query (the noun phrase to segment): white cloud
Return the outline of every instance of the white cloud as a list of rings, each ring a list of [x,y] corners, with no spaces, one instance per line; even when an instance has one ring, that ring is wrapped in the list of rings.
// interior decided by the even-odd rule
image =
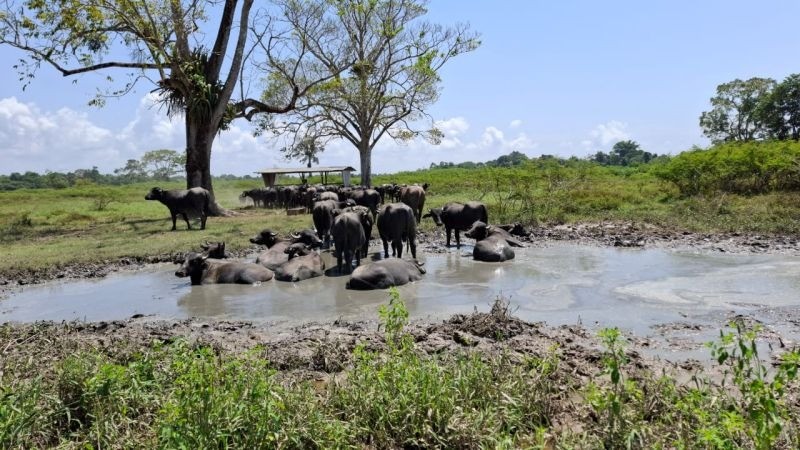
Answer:
[[[601,124],[594,128],[590,133],[590,135],[596,143],[597,141],[604,146],[623,140],[630,139],[630,136],[626,129],[628,124],[614,120],[612,120],[605,124]]]
[[[517,128],[521,126],[522,124],[522,120],[518,119],[515,119],[511,121],[509,125],[509,128]]]
[[[181,151],[185,146],[183,117],[169,118],[157,104],[153,95],[143,97],[127,122],[117,130],[95,125],[90,118],[91,109],[80,111],[64,108],[54,111],[47,111],[31,103],[23,103],[12,97],[0,100],[0,155],[2,159],[1,173],[32,171],[68,171],[96,166],[105,174],[123,166],[127,159],[140,158],[145,151],[166,148]],[[433,162],[487,161],[514,150],[526,152],[535,149],[539,145],[523,132],[505,133],[495,126],[486,126],[478,133],[464,117],[453,117],[435,123],[446,135],[440,145],[433,145],[420,138],[401,144],[385,137],[375,148],[373,154],[373,171],[383,173],[427,167]],[[215,138],[212,156],[212,173],[250,174],[265,167],[291,167],[299,163],[285,161],[278,149],[282,143],[263,137],[254,137],[247,121],[237,121]],[[358,152],[348,141],[331,141],[320,156],[320,165],[350,165],[359,168]]]

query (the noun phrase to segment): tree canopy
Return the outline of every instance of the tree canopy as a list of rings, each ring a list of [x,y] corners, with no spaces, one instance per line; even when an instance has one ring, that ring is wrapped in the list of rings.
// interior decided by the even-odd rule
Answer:
[[[312,0],[306,1],[278,0],[292,23],[314,15],[326,18],[326,24],[336,31],[335,38],[321,40],[308,36],[302,36],[309,49],[333,77],[310,92],[285,119],[277,122],[265,118],[261,128],[300,139],[307,129],[316,129],[322,138],[342,138],[353,144],[359,152],[361,165],[360,169],[362,184],[370,185],[371,180],[371,152],[379,140],[385,136],[399,140],[408,140],[420,136],[438,144],[443,134],[433,126],[433,120],[424,110],[438,99],[440,91],[440,70],[451,58],[476,49],[480,42],[466,24],[447,27],[422,21],[427,11],[423,0]],[[273,90],[268,90],[263,99],[267,102],[274,101]],[[277,79],[273,86],[280,86],[282,80]],[[346,71],[344,63],[351,64]],[[286,88],[274,90],[284,92]]]
[[[49,65],[67,77],[93,71],[107,72],[111,86],[99,90],[92,103],[102,105],[105,98],[129,93],[139,81],[145,80],[155,87],[170,114],[183,115],[186,127],[186,165],[187,187],[202,186],[212,191],[210,168],[211,147],[215,136],[237,117],[250,119],[261,113],[282,113],[292,109],[296,101],[316,85],[337,75],[333,69],[321,75],[311,61],[305,39],[323,41],[330,29],[319,26],[318,18],[310,15],[288,22],[280,9],[271,16],[267,10],[252,11],[252,0],[20,0],[8,0],[0,13],[0,43],[23,50],[24,57],[15,66],[23,83],[33,77],[42,65]],[[277,103],[267,103],[249,96],[249,87],[263,78],[280,81],[281,93],[271,96]],[[112,74],[124,73],[122,83],[116,83]],[[258,73],[255,81],[246,75]],[[245,71],[245,60],[253,64]]]

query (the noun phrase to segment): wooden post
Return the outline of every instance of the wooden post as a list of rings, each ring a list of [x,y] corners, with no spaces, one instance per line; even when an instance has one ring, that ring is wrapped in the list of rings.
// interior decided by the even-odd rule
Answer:
[[[274,173],[262,173],[262,178],[266,187],[274,187],[276,179],[276,174]]]

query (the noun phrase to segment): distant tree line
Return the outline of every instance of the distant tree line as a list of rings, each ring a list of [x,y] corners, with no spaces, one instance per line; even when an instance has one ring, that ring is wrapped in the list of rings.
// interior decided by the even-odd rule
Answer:
[[[518,151],[513,151],[507,155],[503,155],[494,160],[483,162],[474,162],[470,161],[459,163],[448,162],[432,163],[431,162],[430,169],[445,168],[465,168],[467,169],[489,167],[510,167],[517,166],[522,164],[530,159],[527,155]]]
[[[700,115],[700,125],[705,135],[715,144],[725,142],[745,142],[759,140],[800,140],[800,74],[791,74],[781,82],[768,78],[753,77],[747,80],[738,79],[719,85],[716,90],[716,95],[710,99],[712,108]]]
[[[590,157],[589,159],[602,165],[611,166],[632,166],[649,163],[659,157],[657,154],[644,151],[637,142],[630,140],[618,141],[609,153],[605,153],[600,151]]]
[[[129,184],[148,181],[170,181],[180,174],[186,158],[174,150],[161,149],[146,152],[140,160],[134,159],[129,159],[124,167],[115,169],[113,174],[101,174],[96,166],[89,169],[80,169],[70,172],[48,172],[41,174],[30,171],[23,173],[14,172],[9,175],[0,175],[0,191],[7,191],[19,189],[32,189],[47,188],[62,189],[84,183],[103,185],[116,185]],[[216,177],[220,179],[253,179],[249,174],[243,177],[229,174],[224,174]]]

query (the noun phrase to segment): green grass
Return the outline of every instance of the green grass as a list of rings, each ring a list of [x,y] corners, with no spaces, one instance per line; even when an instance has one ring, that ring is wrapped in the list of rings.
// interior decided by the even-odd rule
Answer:
[[[518,221],[529,225],[609,221],[627,221],[652,224],[672,229],[702,232],[746,232],[772,234],[800,234],[800,192],[776,192],[750,196],[722,193],[683,197],[674,185],[655,176],[659,167],[620,168],[600,166],[583,161],[556,162],[535,160],[522,166],[511,168],[459,169],[437,169],[375,176],[375,183],[430,183],[426,208],[440,206],[450,201],[481,200],[487,204],[491,221],[495,223]],[[248,238],[266,227],[285,232],[313,226],[310,215],[287,216],[282,211],[244,208],[237,197],[242,190],[259,186],[259,180],[216,180],[215,191],[220,204],[239,213],[231,217],[209,218],[207,230],[185,230],[185,224],[178,223],[178,231],[172,232],[168,211],[161,203],[144,201],[150,183],[114,187],[86,185],[63,189],[20,190],[0,193],[0,243],[4,250],[0,265],[0,274],[12,275],[17,271],[43,271],[64,265],[170,254],[195,249],[204,240],[223,240],[231,251],[249,247]],[[433,222],[424,220],[422,230],[433,230]],[[181,188],[182,184],[174,182],[163,188]]]
[[[776,369],[758,357],[755,344],[756,330],[735,329],[711,345],[712,353],[725,372],[722,384],[697,376],[690,384],[682,384],[665,374],[656,374],[627,363],[624,339],[616,329],[601,330],[596,375],[576,377],[566,353],[555,347],[539,353],[485,353],[465,350],[431,355],[418,351],[412,336],[405,331],[407,312],[394,291],[392,303],[381,314],[385,332],[383,350],[356,345],[351,364],[326,383],[312,383],[300,373],[281,373],[269,364],[269,353],[259,346],[238,354],[180,340],[122,351],[114,346],[96,349],[64,347],[61,352],[44,352],[49,357],[35,360],[27,352],[15,352],[0,361],[0,448],[428,448],[629,448],[790,449],[800,445],[797,373],[800,353],[787,351]],[[0,348],[23,344],[36,336],[17,336],[12,324],[0,326]]]

